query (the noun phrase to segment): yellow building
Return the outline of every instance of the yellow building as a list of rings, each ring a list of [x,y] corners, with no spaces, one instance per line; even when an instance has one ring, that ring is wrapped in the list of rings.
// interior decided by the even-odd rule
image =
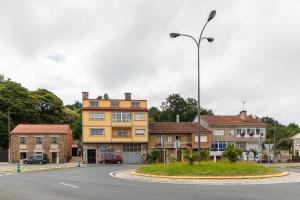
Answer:
[[[86,163],[95,163],[108,162],[107,160],[121,156],[123,163],[142,163],[146,158],[148,138],[148,117],[147,100],[131,100],[131,93],[125,93],[125,99],[105,99],[101,98],[95,99],[89,99],[89,95],[88,92],[83,92],[82,95],[83,100],[82,101],[83,108],[82,109],[82,132],[83,154],[83,161]]]

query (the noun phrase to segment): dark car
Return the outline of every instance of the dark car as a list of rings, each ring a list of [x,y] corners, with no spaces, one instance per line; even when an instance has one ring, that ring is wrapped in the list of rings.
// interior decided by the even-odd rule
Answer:
[[[47,155],[45,154],[37,154],[32,156],[31,156],[28,158],[23,160],[23,163],[26,164],[45,164],[49,163],[49,160]]]
[[[103,160],[100,160],[100,163],[107,164],[121,164],[122,162],[122,157],[118,155],[114,156],[104,157]]]

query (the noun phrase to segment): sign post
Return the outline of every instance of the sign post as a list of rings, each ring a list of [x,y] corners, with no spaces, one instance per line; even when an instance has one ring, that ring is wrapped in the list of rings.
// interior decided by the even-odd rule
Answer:
[[[264,144],[265,148],[268,149],[268,165],[270,162],[270,150],[272,149],[273,145],[274,144]]]
[[[176,150],[176,162],[178,159],[178,148],[180,148],[181,143],[180,142],[177,138],[174,143],[174,147]]]
[[[166,155],[165,142],[165,138],[163,134],[160,139],[161,141],[160,142],[163,149],[163,153],[164,167],[166,163]]]

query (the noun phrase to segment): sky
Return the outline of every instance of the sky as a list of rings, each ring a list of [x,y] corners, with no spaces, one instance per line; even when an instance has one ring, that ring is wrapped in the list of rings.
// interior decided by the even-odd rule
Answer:
[[[99,0],[28,0],[24,1],[0,0],[0,73],[32,90],[44,88],[56,93],[67,105],[81,99],[81,91],[88,91],[92,99],[107,92],[111,98],[124,98],[124,92],[131,92],[134,99],[148,99],[148,107],[159,106],[169,94],[178,93],[185,98],[192,97],[197,99],[197,47],[191,38],[181,37],[173,39],[168,36],[171,31],[188,34],[198,38],[202,28],[211,10],[217,10],[216,17],[208,23],[203,36],[214,37],[215,41],[211,43],[202,40],[200,52],[200,78],[201,106],[211,109],[218,115],[237,115],[242,108],[242,101],[246,101],[245,107],[249,114],[260,116],[270,116],[285,124],[292,122],[300,123],[300,108],[299,104],[300,94],[300,56],[299,52],[300,46],[300,1],[294,0],[228,0],[224,1],[214,0],[166,0],[162,1],[148,0],[105,1]]]

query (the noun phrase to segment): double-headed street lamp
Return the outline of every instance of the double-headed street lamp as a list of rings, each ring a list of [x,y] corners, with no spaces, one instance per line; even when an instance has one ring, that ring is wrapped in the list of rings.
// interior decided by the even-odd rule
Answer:
[[[205,28],[209,21],[210,21],[215,17],[216,13],[216,12],[214,9],[209,15],[207,20],[204,26],[203,27],[198,41],[192,36],[190,35],[178,33],[171,33],[168,35],[172,38],[175,38],[179,36],[185,36],[190,38],[193,39],[197,46],[198,54],[198,161],[202,160],[201,159],[200,150],[200,45],[202,40],[206,40],[209,42],[213,42],[214,40],[214,38],[210,37],[202,37],[203,32]]]

